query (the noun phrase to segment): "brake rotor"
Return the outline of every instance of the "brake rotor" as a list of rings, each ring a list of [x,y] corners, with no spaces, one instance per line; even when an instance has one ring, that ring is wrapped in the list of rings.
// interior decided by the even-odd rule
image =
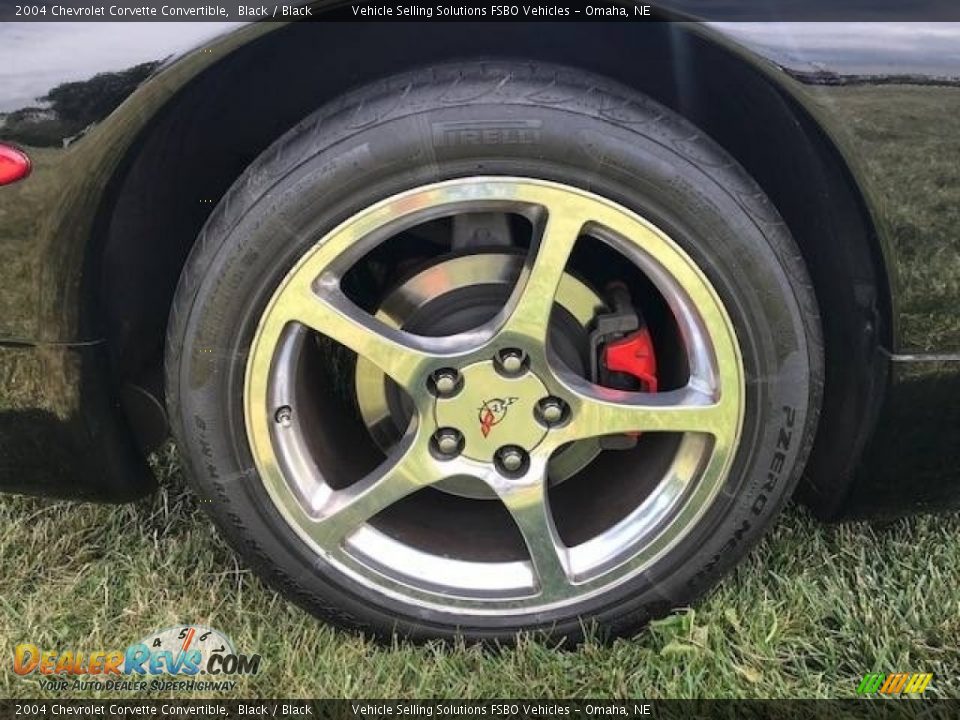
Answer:
[[[523,253],[503,251],[449,257],[412,276],[389,293],[374,316],[386,325],[424,336],[445,336],[464,332],[482,325],[504,307],[522,271],[525,259]],[[592,289],[569,273],[565,273],[560,283],[550,327],[550,345],[557,357],[572,371],[582,376],[589,375],[588,327],[597,313],[605,310],[604,302]],[[396,445],[413,420],[412,405],[401,390],[370,360],[358,356],[355,375],[356,396],[361,416],[377,446],[386,454]],[[559,449],[549,461],[548,476],[552,486],[576,474],[592,461],[601,450],[598,438],[574,442]],[[448,478],[435,485],[438,490],[473,499],[493,499],[493,490],[471,478]]]

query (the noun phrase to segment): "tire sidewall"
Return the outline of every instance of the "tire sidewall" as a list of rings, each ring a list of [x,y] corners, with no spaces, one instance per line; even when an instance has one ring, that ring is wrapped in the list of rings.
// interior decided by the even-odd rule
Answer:
[[[614,631],[693,600],[744,553],[792,490],[811,417],[811,378],[818,370],[808,337],[812,329],[797,299],[797,282],[784,267],[792,241],[770,204],[736,164],[679,118],[656,106],[659,122],[639,125],[581,108],[523,102],[418,103],[408,97],[408,112],[336,136],[336,115],[309,127],[315,152],[293,160],[267,190],[257,187],[258,164],[279,162],[270,149],[228,198],[233,207],[215,213],[205,230],[194,284],[168,356],[172,418],[192,476],[200,492],[214,500],[211,510],[230,541],[277,586],[310,609],[336,621],[382,633],[399,630],[413,637],[462,633],[477,638],[506,637],[520,628],[549,630],[558,635],[580,636],[582,616]],[[740,344],[746,378],[746,406],[740,446],[724,487],[693,532],[649,570],[601,596],[556,612],[472,618],[431,610],[378,595],[329,566],[288,527],[261,484],[247,444],[243,412],[243,383],[247,354],[261,314],[277,286],[297,260],[335,225],[379,200],[420,185],[472,175],[512,175],[565,183],[614,200],[651,221],[681,246],[707,276],[729,312]],[[649,102],[638,109],[651,114]]]

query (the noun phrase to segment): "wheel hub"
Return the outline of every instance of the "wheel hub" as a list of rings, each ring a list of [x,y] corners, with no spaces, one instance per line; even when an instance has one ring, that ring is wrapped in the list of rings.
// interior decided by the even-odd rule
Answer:
[[[505,376],[492,360],[473,364],[461,370],[462,386],[459,392],[451,397],[437,397],[434,414],[436,426],[456,428],[464,437],[463,455],[478,462],[493,462],[497,451],[505,445],[517,446],[529,453],[542,441],[548,429],[535,418],[537,403],[549,394],[545,385],[534,372],[527,370],[513,376]]]
[[[451,334],[467,331],[492,317],[506,302],[523,269],[524,255],[500,249],[495,252],[445,258],[408,278],[385,297],[375,316],[387,325],[424,335]],[[374,441],[386,454],[399,442],[413,415],[411,403],[370,359],[359,357],[356,365],[355,390],[360,413]],[[598,294],[572,275],[564,274],[557,292],[556,305],[560,311],[549,341],[561,360],[577,374],[586,374],[586,363],[579,346],[585,341],[588,327],[596,314],[604,309],[604,302]],[[554,454],[549,465],[549,479],[552,484],[560,483],[586,467],[600,452],[598,440],[590,439],[576,442]],[[516,391],[488,391],[460,411],[464,418],[445,419],[452,411],[444,410],[443,422],[435,409],[436,430],[449,425],[463,431],[467,424],[479,427],[479,409],[485,402],[517,396]],[[474,499],[494,499],[495,495],[487,486],[468,477],[450,477],[437,484],[437,490]],[[464,376],[444,378],[447,371],[457,372],[451,368],[442,368],[433,376],[433,395],[456,398]],[[524,411],[513,408],[508,410],[512,424],[528,423],[527,433],[534,434],[543,430],[531,414],[535,403],[547,394],[542,387]],[[505,372],[494,371],[494,382],[511,375],[509,358],[499,357],[479,365],[495,365]],[[479,453],[477,460],[489,461],[495,448]],[[510,437],[506,425],[489,436]],[[475,390],[485,385],[478,374],[470,386]]]

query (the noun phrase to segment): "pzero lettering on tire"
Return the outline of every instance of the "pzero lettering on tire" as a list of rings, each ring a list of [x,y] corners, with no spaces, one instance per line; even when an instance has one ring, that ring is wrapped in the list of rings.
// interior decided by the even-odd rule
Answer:
[[[467,62],[396,76],[364,87],[323,107],[277,141],[240,177],[210,217],[184,270],[170,321],[167,357],[167,402],[188,471],[227,539],[266,580],[322,618],[382,634],[507,639],[521,629],[576,641],[587,624],[618,634],[696,598],[746,552],[792,491],[812,441],[824,372],[816,302],[797,248],[763,192],[730,157],[683,119],[632,90],[576,70],[516,63]]]

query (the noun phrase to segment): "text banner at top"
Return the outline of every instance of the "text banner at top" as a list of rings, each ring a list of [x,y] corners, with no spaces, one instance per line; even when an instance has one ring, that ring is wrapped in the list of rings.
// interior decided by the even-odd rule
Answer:
[[[22,1],[0,0],[0,22],[256,22],[320,21],[433,22],[467,21],[522,22],[643,22],[669,20],[739,21],[878,21],[893,22],[926,21],[933,22],[960,21],[960,3],[956,0],[768,0],[667,0],[651,3],[616,0],[541,2],[512,4],[482,0],[365,1],[361,0],[291,0],[283,2],[196,0],[26,0]]]

